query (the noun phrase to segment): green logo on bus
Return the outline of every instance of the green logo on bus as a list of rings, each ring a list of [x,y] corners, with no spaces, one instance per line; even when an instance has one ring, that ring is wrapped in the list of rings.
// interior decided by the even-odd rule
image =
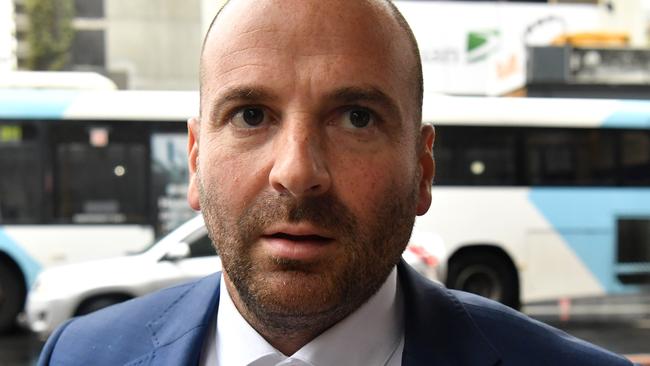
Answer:
[[[472,63],[479,62],[485,59],[498,50],[500,42],[500,30],[484,30],[482,31],[469,31],[467,38],[467,45],[466,49],[467,55],[467,62]]]

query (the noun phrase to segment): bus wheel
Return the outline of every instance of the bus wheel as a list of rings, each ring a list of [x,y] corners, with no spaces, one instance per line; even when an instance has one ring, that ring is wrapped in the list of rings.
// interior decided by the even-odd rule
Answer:
[[[16,323],[16,318],[23,307],[26,294],[22,278],[18,272],[13,268],[0,261],[0,335],[12,330]]]
[[[481,250],[462,253],[457,257],[452,259],[449,264],[447,282],[448,287],[476,294],[502,303],[515,309],[519,308],[519,300],[518,281],[516,272],[511,262],[501,254],[490,251]]]

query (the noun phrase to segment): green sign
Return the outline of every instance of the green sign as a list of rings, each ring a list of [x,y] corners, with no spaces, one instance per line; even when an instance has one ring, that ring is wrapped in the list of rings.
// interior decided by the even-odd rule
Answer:
[[[0,127],[0,143],[21,142],[23,137],[22,127],[17,125],[4,125]]]

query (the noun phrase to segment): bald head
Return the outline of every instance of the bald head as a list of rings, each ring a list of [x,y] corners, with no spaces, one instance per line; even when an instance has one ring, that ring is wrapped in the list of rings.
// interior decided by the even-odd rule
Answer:
[[[352,38],[359,35],[349,31],[349,21],[358,24],[360,30],[370,31],[380,37],[380,41],[393,46],[393,51],[401,53],[400,72],[411,93],[415,122],[420,125],[423,91],[422,67],[417,42],[406,20],[390,0],[359,0],[355,1],[345,0],[338,1],[300,0],[227,0],[212,21],[203,42],[200,66],[200,85],[202,95],[208,83],[205,77],[210,73],[211,65],[216,62],[213,54],[206,55],[206,49],[212,47],[214,42],[221,42],[219,34],[245,33],[273,27],[273,17],[267,16],[269,11],[281,14],[280,22],[298,21],[300,16],[305,27],[320,28],[323,33],[331,32],[336,33],[337,28],[341,29],[335,42],[347,42],[347,37]],[[261,25],[255,30],[245,26],[251,23]],[[294,27],[295,32],[300,32],[300,27]],[[296,14],[297,9],[302,8],[300,14]],[[261,19],[254,19],[259,15]],[[273,44],[263,46],[275,46]]]
[[[434,165],[431,152],[435,131],[429,126],[421,126],[422,83],[418,50],[407,24],[388,0],[233,0],[220,12],[207,35],[201,61],[201,121],[189,120],[189,161],[191,177],[188,198],[193,208],[202,210],[212,237],[221,255],[228,292],[244,318],[278,350],[289,355],[359,307],[377,291],[401,256],[412,229],[415,216],[424,214],[430,205]]]

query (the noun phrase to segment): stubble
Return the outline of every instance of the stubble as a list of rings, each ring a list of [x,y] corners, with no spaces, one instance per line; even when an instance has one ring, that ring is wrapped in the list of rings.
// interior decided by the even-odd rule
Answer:
[[[310,329],[318,334],[348,315],[370,298],[380,287],[399,260],[411,234],[417,197],[417,184],[406,194],[400,194],[395,186],[388,190],[379,203],[367,203],[372,206],[372,222],[363,225],[333,192],[298,200],[292,197],[271,192],[262,193],[237,217],[228,211],[224,204],[222,193],[215,189],[206,190],[197,171],[201,207],[209,234],[221,257],[224,270],[241,300],[244,316],[254,328],[263,327],[267,334],[289,334]],[[297,223],[306,222],[332,233],[336,239],[337,248],[345,254],[340,258],[326,258],[324,262],[308,263],[280,258],[253,258],[255,247],[265,229],[274,223]]]

